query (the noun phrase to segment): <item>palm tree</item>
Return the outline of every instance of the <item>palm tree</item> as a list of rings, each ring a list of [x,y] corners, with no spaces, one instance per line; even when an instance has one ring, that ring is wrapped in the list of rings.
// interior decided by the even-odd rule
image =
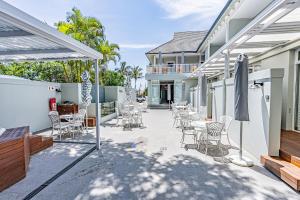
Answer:
[[[143,70],[142,68],[138,66],[134,66],[131,71],[131,77],[134,79],[135,83],[135,87],[134,87],[136,91],[136,85],[137,79],[142,78],[143,76],[142,70]]]
[[[127,64],[125,61],[120,63],[120,68],[117,68],[116,71],[117,71],[123,75],[126,76],[131,69],[131,66],[127,65]]]
[[[93,17],[89,17],[83,16],[80,10],[76,8],[72,8],[72,12],[68,13],[66,21],[61,21],[55,24],[58,30],[66,34],[100,52],[103,54],[103,58],[99,64],[106,66],[108,62],[112,61],[115,63],[120,59],[119,48],[118,44],[110,43],[105,39],[104,31],[104,27],[99,20]],[[68,77],[67,74],[69,71],[69,77],[72,77],[72,81],[76,82],[80,82],[80,76],[83,71],[86,70],[90,72],[92,71],[92,62],[88,61],[85,62],[81,61],[70,61],[66,67],[69,69],[65,69],[66,77]]]
[[[111,43],[110,44],[107,40],[103,40],[97,45],[96,50],[97,50],[102,53],[103,57],[103,58],[100,63],[100,64],[105,65],[109,62],[112,61],[116,64],[117,61],[120,60],[119,47],[117,44]]]

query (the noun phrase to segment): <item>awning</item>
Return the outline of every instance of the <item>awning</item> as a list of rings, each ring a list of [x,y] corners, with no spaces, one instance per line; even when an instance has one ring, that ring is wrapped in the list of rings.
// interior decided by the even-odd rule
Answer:
[[[271,3],[239,32],[220,48],[211,56],[193,73],[194,77],[197,73],[197,71],[201,71],[206,74],[208,78],[216,76],[224,73],[225,63],[225,54],[229,51],[229,64],[230,70],[233,70],[234,62],[236,58],[240,53],[244,53],[248,55],[250,64],[254,62],[256,57],[264,54],[278,47],[284,47],[290,44],[300,42],[300,4],[299,0],[289,1],[291,0],[276,0]]]
[[[59,32],[54,28],[42,22],[20,10],[1,0],[0,1],[0,61],[11,61],[44,60],[54,60],[77,59],[102,59],[102,54],[91,48],[62,33]]]

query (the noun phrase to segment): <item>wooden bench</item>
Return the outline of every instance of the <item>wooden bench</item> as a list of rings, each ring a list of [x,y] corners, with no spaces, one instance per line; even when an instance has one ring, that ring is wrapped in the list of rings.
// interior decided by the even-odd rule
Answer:
[[[8,129],[0,136],[0,192],[6,188],[22,179],[26,176],[26,170],[27,172],[30,156],[30,152],[29,131],[29,127],[18,127],[20,128]]]

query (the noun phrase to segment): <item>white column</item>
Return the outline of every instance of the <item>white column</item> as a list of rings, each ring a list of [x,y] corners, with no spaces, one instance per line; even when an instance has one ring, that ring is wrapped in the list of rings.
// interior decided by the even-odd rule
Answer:
[[[226,79],[230,78],[229,77],[229,63],[230,61],[229,56],[230,58],[229,50],[226,50],[226,51],[224,55],[224,70],[223,87],[223,106],[222,114],[225,115],[226,115]],[[225,36],[226,44],[229,40],[229,22],[230,21],[226,20],[225,29]]]
[[[98,60],[95,60],[96,76],[95,74],[96,91],[96,142],[97,150],[101,149],[100,148],[100,121],[101,121],[100,117],[101,109],[99,101],[99,71]]]
[[[157,66],[156,65],[156,55],[154,55],[153,58],[153,67]]]
[[[201,75],[202,74],[198,73],[198,77],[197,92],[197,103],[196,101],[197,105],[197,111],[200,115],[200,79],[201,81],[200,77]]]

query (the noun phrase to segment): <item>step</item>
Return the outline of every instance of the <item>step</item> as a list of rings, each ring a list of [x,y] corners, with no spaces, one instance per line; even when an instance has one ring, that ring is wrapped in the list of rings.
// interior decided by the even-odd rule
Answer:
[[[279,177],[285,182],[293,188],[298,191],[300,191],[300,168],[283,159],[279,157],[263,156],[261,156],[261,162],[263,166]]]
[[[281,158],[291,163],[292,164],[298,166],[296,167],[300,167],[300,157],[294,155],[284,150],[280,149],[279,154]]]
[[[168,108],[172,107],[167,104],[164,104],[160,105],[149,105],[149,108],[152,109],[170,109]]]

